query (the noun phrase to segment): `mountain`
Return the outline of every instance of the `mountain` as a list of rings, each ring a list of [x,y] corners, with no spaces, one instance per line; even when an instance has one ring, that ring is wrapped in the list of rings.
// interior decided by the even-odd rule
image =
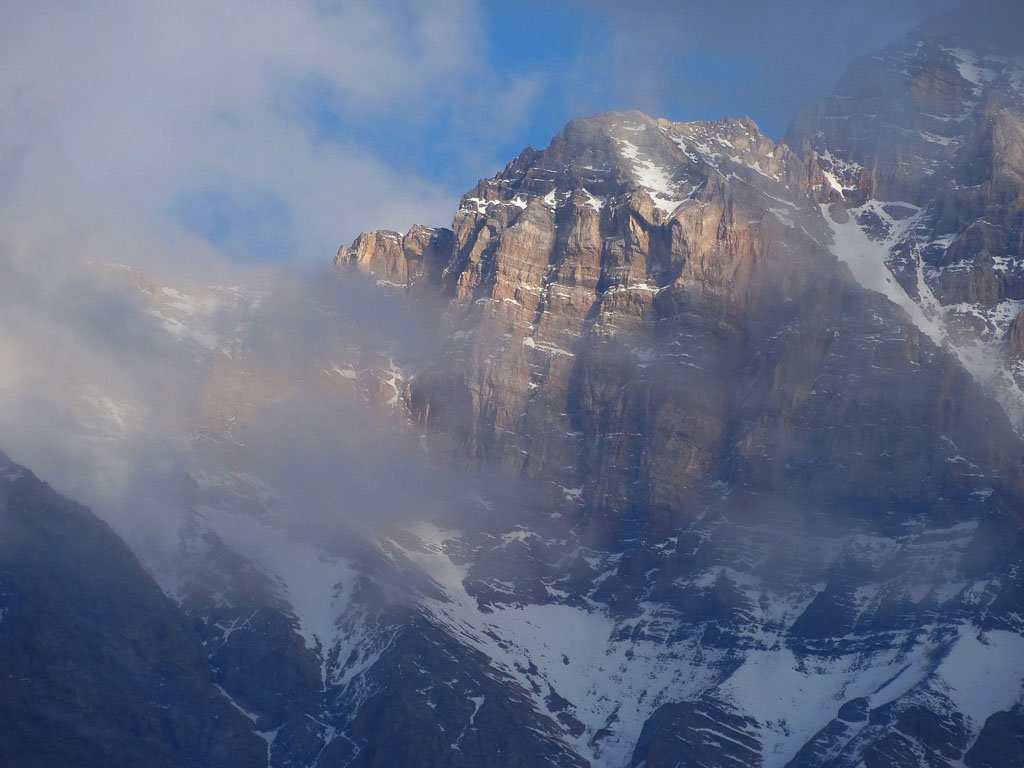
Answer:
[[[121,540],[87,510],[63,498],[23,468],[0,455],[0,660],[4,671],[0,685],[0,764],[7,766],[212,766],[253,765],[265,760],[267,745],[251,733],[251,725],[211,681],[200,636],[191,623],[155,584]]]
[[[443,535],[439,568],[459,563],[462,578],[448,583],[463,605],[434,607],[435,615],[482,645],[497,631],[491,655],[516,671],[585,758],[597,765],[672,765],[698,759],[706,765],[979,765],[1011,750],[1021,691],[1020,552],[1024,488],[1009,339],[1020,245],[1013,138],[998,138],[1020,120],[1017,63],[967,46],[940,28],[922,30],[883,54],[856,63],[835,94],[796,119],[788,146],[770,141],[749,120],[679,124],[627,112],[574,121],[543,151],[530,150],[464,197],[451,230],[369,234],[340,250],[335,263],[419,292],[432,285],[451,298],[443,318],[450,335],[440,360],[415,374],[406,392],[410,411],[434,449],[456,462],[526,478],[544,501],[485,530]],[[972,275],[1001,264],[1002,287],[971,295]],[[968,293],[987,320],[972,330],[957,323]],[[1004,222],[996,237],[978,238],[990,220]]]
[[[936,19],[898,45],[854,63],[833,94],[804,111],[789,130],[788,142],[807,153],[821,199],[841,200],[876,247],[871,260],[883,262],[895,280],[888,289],[900,304],[915,305],[934,339],[954,349],[963,363],[1005,407],[1018,431],[1024,423],[1024,373],[1021,342],[1024,325],[1024,277],[1019,258],[1022,240],[1024,165],[1024,75],[1019,54],[972,30],[972,19],[960,13]]]
[[[125,268],[105,272],[109,294],[125,297],[144,348],[160,352],[129,376],[79,375],[59,396],[74,404],[62,434],[103,490],[118,484],[120,466],[146,468],[125,486],[131,509],[108,513],[134,555],[105,526],[9,462],[4,485],[0,653],[12,674],[0,699],[1,743],[18,764],[140,764],[273,766],[815,766],[1000,767],[1024,764],[1024,443],[1021,438],[1021,162],[1024,67],[1002,41],[978,38],[961,18],[936,19],[894,47],[855,63],[832,95],[798,115],[784,142],[769,140],[749,118],[679,124],[630,111],[571,121],[544,150],[530,149],[463,197],[450,227],[366,233],[338,251],[333,272],[317,282],[279,281],[227,288],[166,285]],[[101,708],[82,698],[99,685]],[[56,448],[29,452],[45,464]]]

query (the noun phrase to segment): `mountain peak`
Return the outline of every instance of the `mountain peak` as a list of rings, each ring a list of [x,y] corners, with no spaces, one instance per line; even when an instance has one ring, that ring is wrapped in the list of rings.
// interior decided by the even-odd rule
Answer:
[[[492,179],[484,180],[462,198],[460,213],[488,215],[492,208],[524,209],[533,201],[554,211],[571,203],[588,206],[599,213],[610,205],[632,205],[653,223],[664,223],[676,215],[687,203],[692,203],[711,178],[736,179],[758,187],[777,186],[793,189],[800,181],[801,165],[787,149],[761,134],[755,122],[747,117],[714,121],[678,122],[653,118],[638,111],[605,113],[570,121],[545,150],[528,149]]]

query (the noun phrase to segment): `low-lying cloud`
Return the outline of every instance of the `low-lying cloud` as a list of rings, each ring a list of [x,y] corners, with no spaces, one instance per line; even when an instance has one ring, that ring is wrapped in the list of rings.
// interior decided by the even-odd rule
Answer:
[[[434,515],[440,506],[465,492],[467,485],[431,466],[401,414],[386,403],[391,366],[433,354],[438,345],[438,306],[414,307],[398,296],[392,301],[354,275],[346,279],[321,269],[245,270],[222,267],[227,287],[155,281],[143,272],[98,261],[94,251],[54,256],[7,241],[0,246],[0,413],[0,449],[70,496],[91,506],[145,557],[171,557],[193,509],[209,504],[227,514],[251,514],[302,535],[335,536],[342,531]],[[400,398],[401,372],[389,391]]]

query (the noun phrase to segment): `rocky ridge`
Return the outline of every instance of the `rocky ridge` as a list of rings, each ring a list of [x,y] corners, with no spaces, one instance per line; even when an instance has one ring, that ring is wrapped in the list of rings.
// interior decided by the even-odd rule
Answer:
[[[416,375],[406,393],[411,410],[431,440],[477,464],[528,475],[550,494],[540,512],[524,510],[498,539],[495,529],[429,538],[424,568],[443,576],[458,562],[461,578],[440,581],[456,602],[432,605],[438,619],[487,652],[527,687],[594,764],[618,765],[639,738],[635,761],[655,759],[648,746],[690,727],[707,742],[682,742],[729,765],[723,739],[740,740],[768,766],[803,760],[816,748],[840,765],[875,751],[945,749],[915,735],[912,747],[889,745],[898,714],[919,705],[960,729],[959,755],[986,718],[956,720],[956,705],[940,704],[947,668],[923,660],[970,646],[959,620],[935,622],[939,610],[1008,628],[990,642],[1017,642],[1016,607],[1001,618],[990,615],[985,591],[992,588],[1015,604],[1009,561],[974,563],[994,529],[1015,530],[1019,444],[1001,411],[984,398],[971,376],[901,309],[855,283],[829,250],[842,233],[799,185],[750,169],[751,184],[706,162],[702,178],[680,181],[675,218],[652,205],[668,185],[648,191],[632,178],[597,212],[594,188],[560,194],[545,156],[526,153],[546,184],[525,195],[534,170],[520,161],[466,197],[456,217],[453,255],[439,282],[450,291],[451,344],[443,365]],[[645,132],[626,145],[626,160],[662,157],[673,128],[629,114],[593,120],[615,146]],[[860,697],[877,722],[870,728],[821,719],[816,736],[799,701],[846,703]],[[793,699],[781,709],[750,694],[753,681],[768,675]],[[584,636],[608,638],[591,659],[554,628],[575,625]],[[652,719],[628,717],[614,701],[639,700]],[[716,728],[700,728],[712,698],[732,715],[715,715]],[[962,404],[964,417],[929,410],[947,397]],[[579,689],[579,680],[613,679],[616,695],[598,685]],[[987,426],[982,440],[975,420],[981,411]],[[990,574],[968,587],[967,573]],[[846,509],[843,519],[815,510]],[[682,758],[667,745],[666,764]],[[865,489],[862,477],[885,478]],[[646,139],[655,150],[632,150]],[[779,149],[796,169],[801,161]],[[600,167],[588,156],[584,171]]]
[[[50,766],[71,759],[80,766],[225,766],[259,763],[266,758],[267,745],[251,732],[248,720],[219,692],[209,675],[199,633],[143,570],[123,542],[87,510],[61,497],[23,468],[0,455],[0,655],[4,671],[0,697],[0,764],[7,766]]]
[[[797,143],[800,155],[761,136],[748,120],[675,125],[630,112],[572,122],[544,151],[527,150],[501,173],[464,196],[450,233],[435,229],[432,240],[452,243],[427,280],[447,296],[448,341],[442,361],[416,373],[404,395],[433,449],[471,464],[529,477],[547,497],[539,510],[523,510],[497,539],[493,529],[429,537],[439,575],[459,563],[460,578],[443,582],[459,608],[435,604],[433,611],[453,628],[477,627],[470,637],[521,679],[594,764],[616,765],[636,742],[633,764],[669,765],[687,756],[714,754],[715,765],[744,764],[754,752],[765,765],[936,765],[975,760],[987,720],[1007,719],[1021,692],[1016,677],[1003,689],[1000,713],[981,711],[956,666],[1003,670],[1020,643],[1019,572],[1012,564],[1020,545],[1021,445],[1005,413],[981,392],[994,386],[970,354],[986,340],[953,335],[936,290],[911,292],[891,255],[922,227],[948,144],[921,133],[912,109],[900,143],[853,123],[848,130],[894,156],[856,164],[823,145]],[[520,614],[533,626],[578,625],[587,637],[608,637],[600,658],[576,661],[556,636],[515,629]],[[971,97],[972,87],[928,72],[893,100]],[[574,680],[612,677],[622,700],[640,699],[651,720],[627,718],[600,685],[580,690]],[[922,153],[917,176],[885,175],[913,151]],[[833,701],[838,714],[807,731],[809,700],[820,713]],[[768,702],[752,690],[767,677],[788,703]],[[364,236],[335,260],[344,267],[373,259],[351,255],[371,241]],[[848,80],[870,90],[877,82],[855,70]],[[940,48],[939,64],[949,70],[959,59]],[[399,247],[379,258],[407,259]],[[972,103],[962,122],[977,122]],[[485,638],[503,636],[497,652]],[[1019,253],[1007,251],[1008,272]]]

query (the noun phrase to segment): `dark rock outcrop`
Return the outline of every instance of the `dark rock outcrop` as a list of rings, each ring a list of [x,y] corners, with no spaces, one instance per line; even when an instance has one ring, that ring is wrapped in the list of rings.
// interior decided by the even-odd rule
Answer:
[[[222,766],[255,765],[266,761],[266,744],[213,683],[199,637],[182,613],[160,590],[116,535],[84,508],[65,499],[23,469],[0,457],[0,664],[0,764],[14,768],[62,765],[89,766]]]
[[[757,723],[734,712],[731,707],[712,700],[662,705],[646,722],[630,763],[631,768],[670,768],[681,765],[700,765],[709,768],[744,768],[761,763],[761,751]]]

